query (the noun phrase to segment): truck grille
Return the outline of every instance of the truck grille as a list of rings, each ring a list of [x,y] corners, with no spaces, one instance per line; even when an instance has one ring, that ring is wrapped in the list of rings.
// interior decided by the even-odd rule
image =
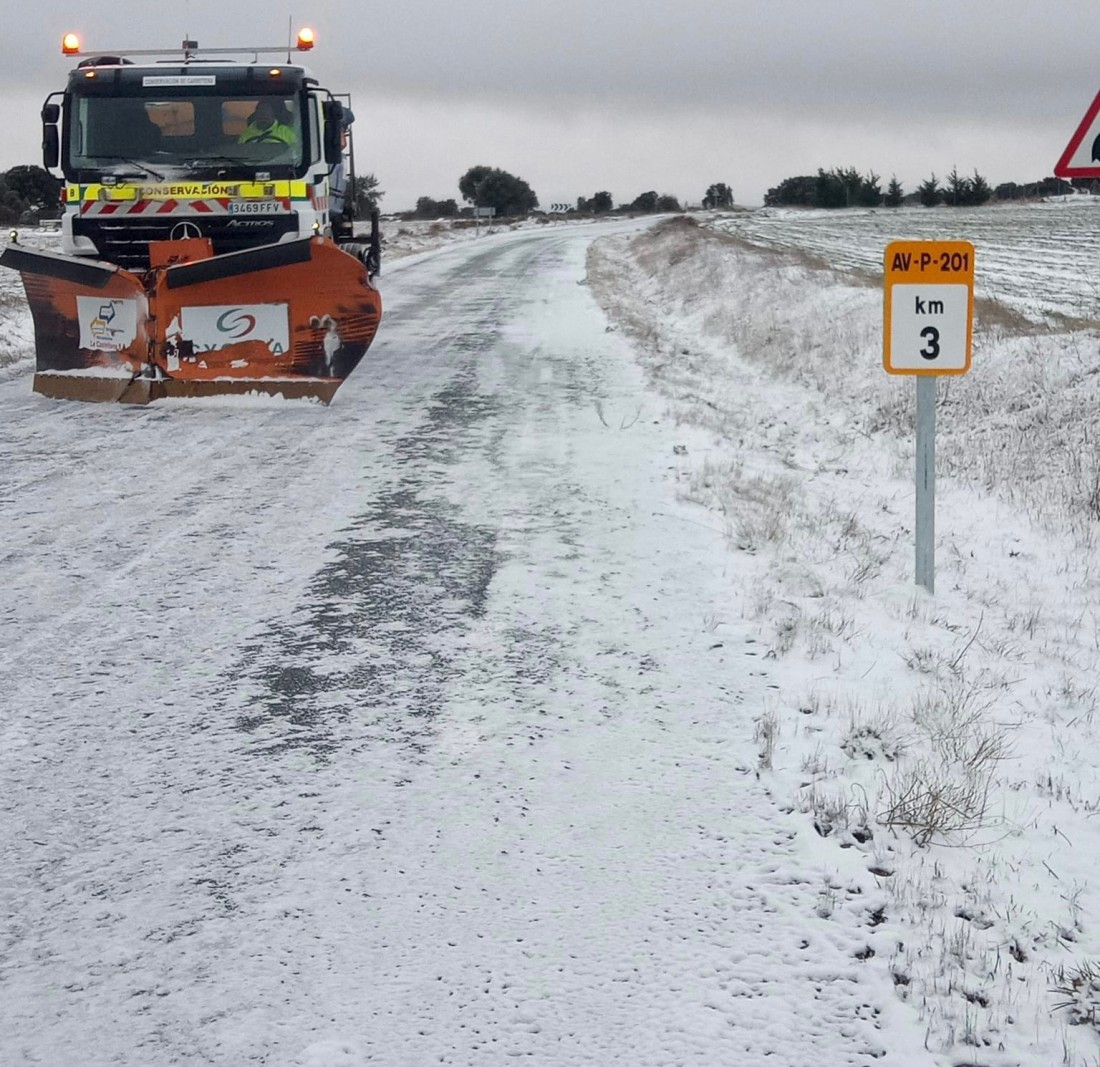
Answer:
[[[176,236],[202,236],[212,239],[215,256],[277,242],[284,234],[297,232],[297,218],[293,213],[268,216],[241,218],[228,215],[212,216],[177,215],[158,218],[147,218],[134,216],[77,218],[73,220],[74,236],[86,236],[92,240],[100,258],[131,271],[148,271],[150,262],[148,246],[150,242],[172,239],[173,230],[182,223],[188,223],[188,232],[176,231]]]

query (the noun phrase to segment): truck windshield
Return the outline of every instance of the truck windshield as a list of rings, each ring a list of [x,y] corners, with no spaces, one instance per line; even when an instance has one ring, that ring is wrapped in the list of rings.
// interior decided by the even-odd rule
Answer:
[[[193,175],[248,177],[262,171],[273,177],[288,177],[300,171],[305,162],[302,120],[298,97],[292,96],[124,96],[112,95],[72,96],[68,118],[67,165],[71,170],[83,172],[162,174],[183,171]]]

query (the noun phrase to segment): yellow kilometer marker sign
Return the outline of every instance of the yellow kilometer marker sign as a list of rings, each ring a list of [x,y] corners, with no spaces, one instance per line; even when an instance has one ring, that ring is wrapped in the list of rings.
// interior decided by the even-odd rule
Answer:
[[[887,373],[904,375],[963,375],[970,369],[973,312],[974,248],[968,241],[899,241],[887,245],[884,258],[884,365]]]
[[[884,367],[891,374],[915,376],[916,420],[915,570],[917,583],[933,594],[935,565],[935,436],[936,376],[965,374],[970,368],[973,309],[974,247],[968,242],[902,241],[888,244],[884,258]]]

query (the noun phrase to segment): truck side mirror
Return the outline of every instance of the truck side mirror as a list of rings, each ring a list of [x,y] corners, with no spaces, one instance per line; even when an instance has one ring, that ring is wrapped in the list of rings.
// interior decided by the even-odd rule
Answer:
[[[42,144],[44,168],[48,170],[55,168],[59,165],[60,151],[59,132],[57,124],[61,113],[59,105],[55,103],[45,103],[42,108],[41,115],[43,126],[43,139]]]
[[[48,171],[54,169],[59,165],[60,151],[59,130],[56,124],[44,124],[42,145],[43,155],[43,167]]]
[[[322,102],[322,110],[324,118],[324,154],[325,162],[332,166],[338,164],[342,158],[342,144],[341,135],[344,109],[340,101],[328,100]]]

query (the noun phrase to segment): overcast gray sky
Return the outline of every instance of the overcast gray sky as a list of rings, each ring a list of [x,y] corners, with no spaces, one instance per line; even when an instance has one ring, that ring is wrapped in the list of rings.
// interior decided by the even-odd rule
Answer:
[[[544,206],[606,189],[621,203],[650,188],[697,203],[711,182],[728,182],[738,203],[757,204],[782,178],[840,165],[900,178],[908,192],[931,173],[980,171],[991,183],[1033,180],[1048,175],[1100,86],[1095,54],[1100,35],[1100,3],[1074,0],[1044,6],[1035,0],[820,0],[816,3],[793,0],[595,0],[403,0],[399,3],[306,0],[177,0],[164,5],[100,0],[36,5],[0,0],[4,37],[0,103],[5,131],[0,168],[40,160],[38,111],[47,91],[62,87],[71,62],[60,54],[60,37],[70,29],[82,34],[88,47],[140,48],[179,44],[186,33],[206,47],[284,42],[289,24],[314,26],[319,44],[305,60],[329,89],[353,93],[358,165],[380,177],[386,210],[411,207],[419,195],[458,199],[457,178],[473,164],[497,165],[528,180]]]

